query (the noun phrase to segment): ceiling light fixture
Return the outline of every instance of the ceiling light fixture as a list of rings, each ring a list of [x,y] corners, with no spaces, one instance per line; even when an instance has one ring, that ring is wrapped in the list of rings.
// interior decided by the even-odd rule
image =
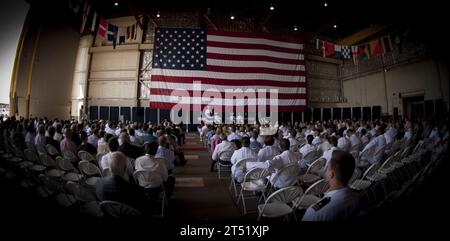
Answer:
[[[335,28],[336,30],[337,26],[336,23],[335,25],[334,23],[333,28]]]
[[[232,14],[230,17],[231,20],[234,20],[235,18],[234,14],[233,16]]]
[[[116,8],[119,4],[117,0],[115,3],[114,1],[114,6],[116,6]]]
[[[269,8],[271,11],[275,10],[275,7],[272,5],[271,4]]]
[[[160,14],[159,11],[156,15],[157,18],[160,18]]]
[[[327,7],[328,5],[326,1],[324,4],[324,7]]]
[[[294,26],[294,31],[298,31],[298,27],[296,26]]]

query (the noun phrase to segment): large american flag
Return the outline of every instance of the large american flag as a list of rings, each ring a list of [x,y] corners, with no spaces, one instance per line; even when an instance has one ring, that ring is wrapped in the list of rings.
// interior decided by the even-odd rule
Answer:
[[[239,88],[244,90],[251,89],[278,89],[278,111],[282,112],[303,111],[306,104],[306,93],[305,70],[302,39],[289,37],[257,33],[243,33],[205,30],[201,29],[157,28],[155,35],[150,92],[150,108],[169,109],[179,102],[170,97],[173,90],[187,90],[191,96],[185,104],[201,104],[199,98],[193,98],[193,81],[201,81],[202,90],[213,88],[221,90],[223,105],[229,105],[230,101],[225,100],[225,90]],[[249,105],[259,102],[255,99],[246,99],[245,103]],[[269,93],[265,98],[269,101]],[[202,102],[202,107],[208,103]]]

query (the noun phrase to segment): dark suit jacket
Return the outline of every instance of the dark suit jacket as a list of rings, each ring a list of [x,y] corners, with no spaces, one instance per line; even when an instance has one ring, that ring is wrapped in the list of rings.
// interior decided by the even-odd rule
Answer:
[[[128,157],[135,159],[136,159],[141,156],[142,156],[143,153],[141,148],[138,147],[130,144],[128,143],[123,143],[120,147],[119,145],[118,151],[122,152],[124,154]]]
[[[119,176],[114,175],[102,178],[96,185],[96,194],[98,199],[102,201],[108,200],[115,201],[127,204],[140,210],[145,210],[145,196],[144,189],[137,185],[132,184],[128,182]]]

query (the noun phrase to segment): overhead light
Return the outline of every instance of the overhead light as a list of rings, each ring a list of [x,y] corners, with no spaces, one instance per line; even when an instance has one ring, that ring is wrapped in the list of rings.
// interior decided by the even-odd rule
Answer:
[[[160,18],[160,14],[159,11],[156,15],[157,18]]]
[[[334,23],[333,28],[335,28],[336,30],[337,26],[336,23],[335,25]]]
[[[324,4],[324,7],[327,7],[328,5],[326,1]]]
[[[298,27],[296,26],[294,26],[294,31],[298,31]]]
[[[114,6],[118,6],[119,4],[117,0],[115,3],[114,1]]]
[[[271,11],[275,10],[275,7],[272,5],[271,4],[269,8]]]
[[[231,20],[234,20],[235,18],[234,14],[233,16],[232,14],[230,17]]]

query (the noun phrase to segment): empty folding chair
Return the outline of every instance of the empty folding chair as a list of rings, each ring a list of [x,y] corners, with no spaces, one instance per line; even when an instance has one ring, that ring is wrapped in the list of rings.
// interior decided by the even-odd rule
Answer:
[[[101,178],[102,174],[101,170],[95,165],[92,162],[88,161],[80,161],[78,166],[81,172],[84,175],[84,179],[85,183],[91,187],[95,187],[97,183]]]
[[[298,186],[289,186],[291,187],[286,187],[278,190],[271,194],[267,199],[264,204],[258,205],[258,209],[259,213],[257,220],[259,221],[263,217],[272,218],[285,217],[286,220],[288,220],[288,216],[294,212],[294,210],[291,206],[287,205],[304,194],[302,188]],[[294,217],[296,219],[295,214]]]
[[[47,168],[46,175],[50,176],[51,177],[58,178],[62,176],[65,172],[62,170],[56,168],[56,161],[47,154],[43,153],[40,153],[39,156],[41,163]]]
[[[70,151],[64,150],[66,151],[62,151],[62,154],[64,158],[72,162],[72,163],[78,161],[78,157],[73,153]]]
[[[249,161],[254,161],[254,158],[244,158],[246,159],[241,159],[236,162],[234,166],[235,166],[235,174],[238,173],[242,172],[242,169],[247,165],[245,164]],[[237,185],[241,185],[239,184],[244,180],[242,179],[240,180],[233,177],[231,179],[230,177],[230,182],[229,189],[234,191],[234,197],[237,197]]]
[[[301,184],[310,185],[317,181],[321,179],[320,172],[322,172],[324,167],[326,163],[326,159],[324,158],[319,158],[310,165],[304,175],[300,175],[299,180]]]
[[[73,182],[70,181],[66,183],[66,190],[78,201],[80,208],[80,212],[93,216],[98,217],[102,217],[104,214],[98,202],[97,201],[95,196],[90,191],[80,184]]]
[[[78,152],[78,156],[81,161],[90,161],[94,162],[96,161],[95,157],[90,154],[90,153],[86,151],[81,150]]]
[[[267,189],[267,183],[266,177],[270,176],[270,172],[264,168],[253,168],[246,173],[244,180],[241,184],[241,188],[237,203],[239,204],[240,200],[242,200],[243,206],[243,212],[245,216],[247,213],[246,203],[245,200],[247,199],[254,198],[258,198],[256,195],[256,191],[261,193],[260,201],[261,199],[265,200],[265,193]],[[246,196],[244,192],[249,192],[254,194],[250,196]]]
[[[356,190],[363,190],[369,187],[373,183],[369,180],[366,180],[366,177],[369,176],[373,175],[378,169],[379,168],[379,164],[378,163],[374,163],[365,171],[361,179],[358,179],[353,182],[354,183],[349,184],[349,187]]]
[[[59,154],[56,148],[53,146],[49,144],[47,144],[46,147],[46,149],[49,155],[54,156],[60,155]]]
[[[298,176],[300,171],[299,167],[297,163],[294,163],[287,165],[276,172],[276,173],[271,180],[270,179],[272,188],[277,189],[283,188],[288,186],[297,185],[298,183]]]
[[[72,181],[76,182],[80,181],[83,177],[83,175],[79,174],[77,170],[73,165],[71,161],[65,158],[58,156],[56,159],[57,166],[62,170],[66,172],[62,177],[63,180],[68,181]]]
[[[309,187],[304,193],[301,197],[296,200],[294,200],[294,207],[298,209],[306,209],[310,206],[319,201],[324,192],[328,190],[329,186],[327,180],[323,179],[321,179],[316,182]]]

